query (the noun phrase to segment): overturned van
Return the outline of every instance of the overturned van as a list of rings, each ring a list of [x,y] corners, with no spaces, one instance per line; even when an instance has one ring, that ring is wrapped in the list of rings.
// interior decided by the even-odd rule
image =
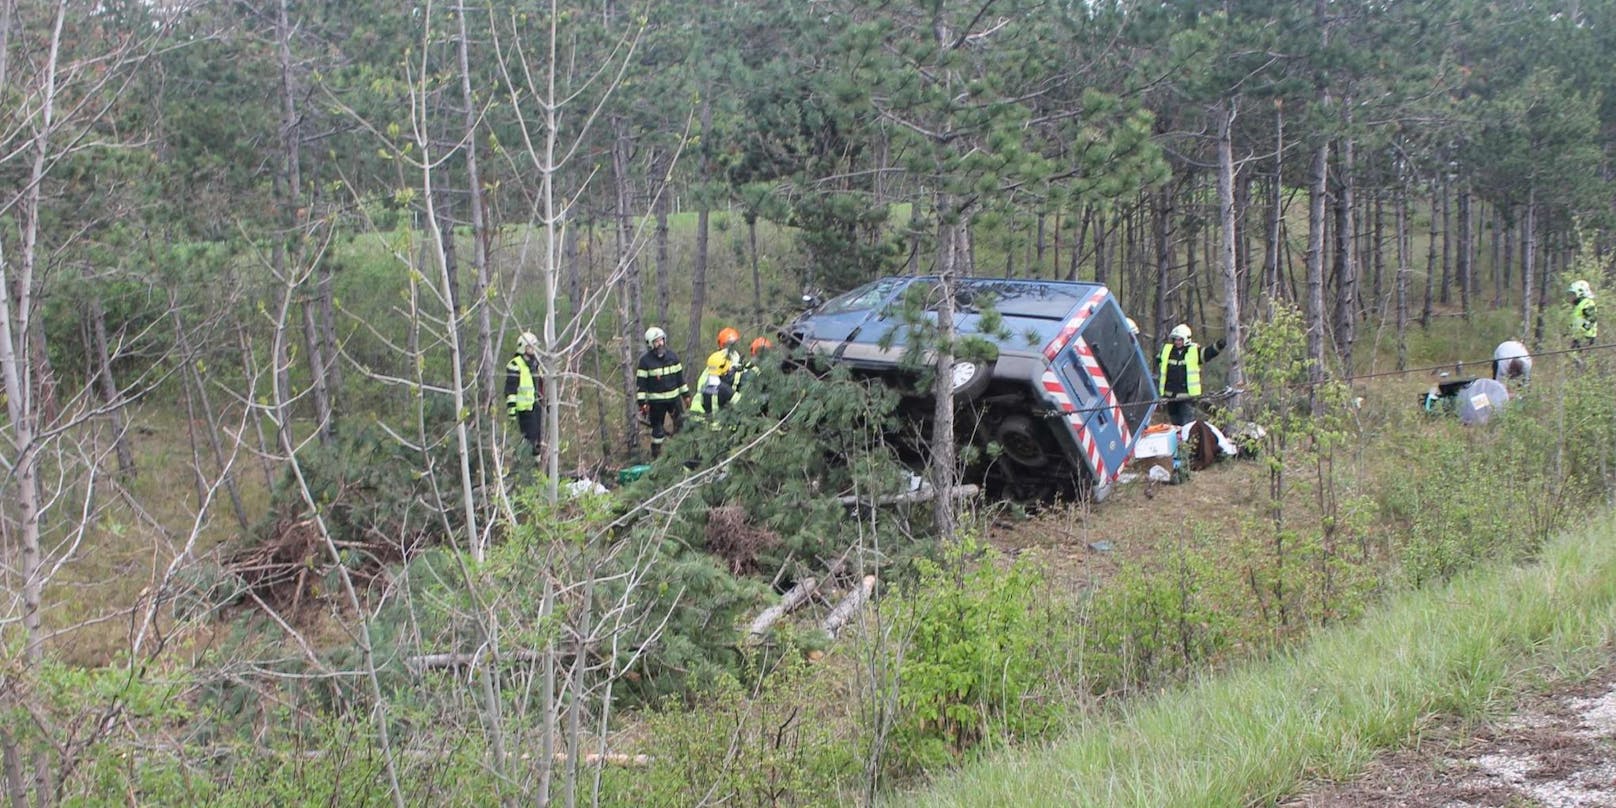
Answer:
[[[967,278],[955,281],[955,330],[990,342],[997,350],[992,361],[956,361],[952,382],[956,406],[956,441],[981,448],[967,472],[995,494],[1021,500],[1088,497],[1105,498],[1157,405],[1156,387],[1147,359],[1117,301],[1103,285],[1079,282]],[[911,421],[930,420],[930,397],[915,393],[913,364],[904,365],[906,329],[902,326],[904,301],[929,297],[911,293],[936,287],[936,277],[886,277],[844,293],[804,313],[784,331],[783,338],[813,366],[845,365],[858,375],[885,379],[911,394],[902,410]],[[996,311],[1003,327],[990,334],[981,330],[983,314]]]

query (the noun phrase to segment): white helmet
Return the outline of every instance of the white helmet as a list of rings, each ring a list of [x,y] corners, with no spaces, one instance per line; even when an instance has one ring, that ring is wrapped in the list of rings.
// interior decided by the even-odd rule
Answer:
[[[533,351],[537,352],[540,344],[536,335],[530,331],[524,331],[519,337],[517,343],[518,349],[523,352]]]
[[[666,341],[667,335],[665,331],[660,327],[652,326],[645,331],[644,339],[648,346],[653,346],[658,340]]]
[[[1191,336],[1191,328],[1186,324],[1180,323],[1173,328],[1169,333],[1169,339],[1181,339],[1188,340]]]
[[[1125,318],[1127,328],[1130,334],[1134,335],[1138,335],[1139,331],[1139,328],[1136,322],[1130,317]]]
[[[1586,280],[1578,280],[1572,282],[1568,288],[1568,293],[1579,298],[1591,297],[1593,293],[1590,286]]]

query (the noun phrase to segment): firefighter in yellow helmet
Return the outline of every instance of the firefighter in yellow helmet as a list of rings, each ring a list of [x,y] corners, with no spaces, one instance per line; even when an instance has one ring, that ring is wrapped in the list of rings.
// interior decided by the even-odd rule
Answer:
[[[691,416],[707,419],[711,429],[717,429],[716,416],[719,410],[732,404],[738,396],[736,384],[738,368],[730,359],[728,351],[722,349],[709,354],[704,369],[698,378],[690,407]]]
[[[1227,342],[1221,338],[1209,346],[1201,346],[1192,341],[1190,326],[1180,323],[1169,332],[1169,339],[1160,352],[1158,364],[1159,392],[1167,401],[1168,413],[1173,425],[1182,426],[1195,421],[1193,399],[1201,395],[1201,366],[1223,352]]]
[[[532,456],[540,455],[543,442],[543,409],[539,404],[543,402],[542,376],[539,372],[539,339],[531,332],[523,332],[518,339],[516,352],[506,365],[505,399],[508,415],[515,420],[520,432],[530,445]]]

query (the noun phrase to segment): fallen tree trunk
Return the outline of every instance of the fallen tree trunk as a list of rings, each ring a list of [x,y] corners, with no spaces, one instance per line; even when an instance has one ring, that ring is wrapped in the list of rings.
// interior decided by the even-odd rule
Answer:
[[[872,574],[864,577],[860,585],[847,594],[832,610],[822,623],[822,628],[831,639],[835,639],[840,630],[854,617],[873,594],[876,582],[876,576]]]
[[[857,495],[844,495],[837,498],[838,503],[848,506],[867,505],[884,506],[888,505],[911,504],[931,501],[935,496],[935,489],[928,486],[917,490],[895,495],[884,496],[874,499]],[[971,497],[979,494],[980,488],[973,483],[951,487],[951,497],[957,499]]]
[[[800,581],[783,595],[780,601],[762,612],[752,622],[749,628],[749,637],[752,642],[760,642],[773,624],[783,616],[800,607],[809,600],[818,587],[818,579],[810,577]]]

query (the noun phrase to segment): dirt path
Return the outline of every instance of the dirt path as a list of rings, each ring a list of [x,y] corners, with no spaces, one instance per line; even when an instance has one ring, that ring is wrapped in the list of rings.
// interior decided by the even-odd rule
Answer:
[[[1397,806],[1401,808],[1464,808],[1481,807],[1604,808],[1616,805],[1616,667],[1608,667],[1590,679],[1546,694],[1526,698],[1512,716],[1467,735],[1455,722],[1435,728],[1417,748],[1381,755],[1359,778],[1347,783],[1317,785],[1280,804],[1289,808],[1355,808],[1359,806]]]

